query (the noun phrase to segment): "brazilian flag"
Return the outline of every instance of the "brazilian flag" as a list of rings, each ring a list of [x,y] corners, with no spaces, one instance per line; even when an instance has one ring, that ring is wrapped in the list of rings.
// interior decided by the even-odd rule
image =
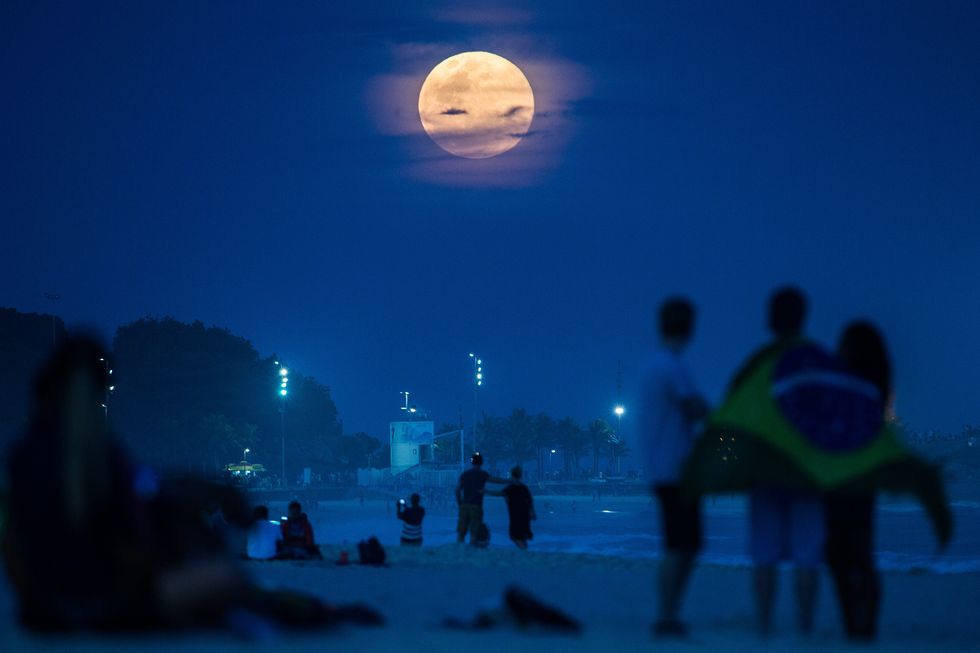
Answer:
[[[952,518],[938,468],[907,449],[895,428],[884,419],[885,399],[874,385],[848,372],[841,363],[819,346],[799,339],[773,345],[757,353],[736,377],[722,406],[708,418],[706,428],[686,464],[685,489],[697,494],[745,491],[758,486],[807,487],[821,492],[858,493],[881,491],[912,494],[924,505],[941,544],[946,544],[952,535]]]

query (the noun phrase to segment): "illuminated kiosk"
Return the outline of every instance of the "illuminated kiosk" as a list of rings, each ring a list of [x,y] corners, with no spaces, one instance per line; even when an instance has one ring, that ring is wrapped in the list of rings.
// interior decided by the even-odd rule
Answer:
[[[423,486],[441,486],[454,485],[462,468],[462,457],[458,460],[448,460],[440,444],[458,439],[460,452],[462,452],[463,434],[462,430],[439,434],[434,434],[434,423],[430,421],[401,421],[389,423],[391,477],[400,477],[406,480],[411,480]]]
[[[246,460],[226,465],[223,470],[226,476],[234,482],[245,485],[251,484],[258,475],[266,471],[265,467],[261,464],[254,464],[250,463]]]

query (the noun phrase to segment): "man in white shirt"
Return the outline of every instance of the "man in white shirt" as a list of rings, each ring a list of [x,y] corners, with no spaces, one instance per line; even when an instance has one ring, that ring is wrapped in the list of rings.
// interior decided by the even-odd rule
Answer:
[[[253,525],[247,536],[246,551],[247,557],[251,559],[268,560],[274,558],[277,554],[281,537],[281,531],[279,523],[270,521],[268,508],[264,505],[255,506],[253,515],[255,520]]]
[[[660,347],[648,364],[643,376],[640,401],[640,448],[653,490],[659,502],[665,550],[659,572],[660,614],[653,630],[657,636],[684,636],[687,631],[679,616],[681,599],[702,542],[700,504],[698,500],[684,497],[679,486],[683,465],[692,448],[695,438],[694,426],[708,414],[707,405],[697,391],[681,355],[689,343],[693,332],[695,313],[693,305],[687,299],[676,297],[665,300],[658,310],[658,328]]]

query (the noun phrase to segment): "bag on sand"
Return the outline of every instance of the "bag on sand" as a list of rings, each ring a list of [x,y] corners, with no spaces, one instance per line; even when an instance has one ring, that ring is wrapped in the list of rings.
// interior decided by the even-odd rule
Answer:
[[[365,542],[364,539],[358,543],[359,560],[361,564],[368,565],[381,566],[385,564],[386,556],[384,549],[378,539],[374,535]]]

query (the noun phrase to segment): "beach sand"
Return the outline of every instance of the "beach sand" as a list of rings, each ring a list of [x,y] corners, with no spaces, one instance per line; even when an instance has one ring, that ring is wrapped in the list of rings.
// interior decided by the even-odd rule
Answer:
[[[335,566],[341,545],[323,546],[326,562],[246,562],[255,578],[268,585],[302,589],[333,602],[364,602],[384,612],[388,625],[378,629],[345,628],[336,632],[277,636],[254,641],[230,633],[181,635],[37,637],[24,633],[15,625],[13,596],[3,580],[0,591],[0,650],[7,652],[62,650],[216,651],[289,646],[292,651],[452,651],[521,653],[527,651],[614,651],[653,650],[784,651],[845,649],[828,578],[823,576],[815,635],[804,641],[793,633],[789,573],[782,577],[775,634],[765,642],[754,634],[749,569],[705,564],[696,570],[683,611],[693,631],[689,641],[655,641],[649,635],[656,597],[654,592],[655,560],[527,551],[500,547],[483,550],[452,544],[418,549],[387,546],[387,567]],[[973,650],[980,638],[980,574],[895,573],[885,574],[881,638],[875,649],[886,651]],[[584,634],[576,637],[517,631],[511,628],[485,632],[449,631],[440,625],[445,617],[471,618],[479,608],[498,603],[505,587],[516,583],[583,622]]]

